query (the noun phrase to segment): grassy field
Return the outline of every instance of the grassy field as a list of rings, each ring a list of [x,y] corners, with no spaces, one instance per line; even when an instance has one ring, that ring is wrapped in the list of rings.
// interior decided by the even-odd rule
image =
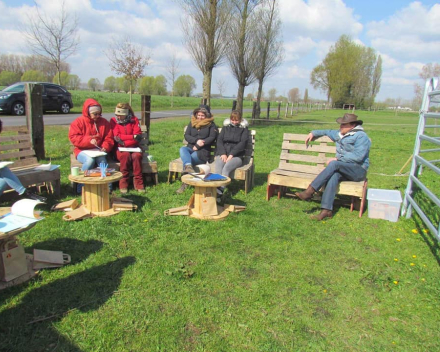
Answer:
[[[85,99],[90,98],[96,99],[103,107],[104,112],[112,112],[118,102],[129,102],[129,94],[123,93],[114,93],[94,91],[71,90],[74,107],[71,111],[80,113]],[[171,106],[171,96],[163,96],[153,95],[151,103],[152,107],[152,110],[164,110],[186,108],[192,109],[196,107],[200,104],[201,100],[200,98],[190,97],[173,97],[173,109]],[[229,99],[211,99],[211,108],[231,108],[233,100]],[[141,94],[133,94],[132,99],[132,106],[135,111],[141,111]],[[243,105],[247,108],[252,108],[252,101],[245,101]]]
[[[338,127],[334,121],[342,111],[320,111],[273,123],[261,123],[251,127],[257,131],[255,153],[256,175],[254,189],[246,196],[239,182],[233,182],[227,192],[228,202],[247,206],[244,212],[231,214],[222,222],[201,221],[182,216],[168,217],[163,215],[165,210],[186,204],[191,194],[191,188],[178,196],[175,191],[181,183],[166,184],[168,162],[177,157],[187,118],[168,119],[152,123],[150,152],[159,163],[160,185],[149,188],[144,196],[132,191],[127,195],[138,205],[138,212],[125,212],[109,218],[97,218],[76,222],[64,222],[61,213],[51,213],[48,208],[57,201],[50,197],[44,209],[46,219],[19,237],[29,254],[33,248],[59,250],[71,255],[72,263],[62,268],[41,271],[36,278],[23,285],[0,291],[0,350],[9,351],[435,351],[440,349],[439,247],[437,243],[418,218],[402,219],[395,223],[368,217],[368,211],[360,219],[345,206],[337,207],[335,218],[322,222],[312,221],[308,215],[319,210],[319,202],[303,202],[289,198],[265,200],[267,174],[278,165],[283,132],[306,133],[312,129]],[[412,153],[417,123],[417,114],[371,113],[361,112],[360,116],[372,141],[369,187],[404,191],[408,178],[397,174]],[[46,149],[54,164],[61,164],[63,201],[72,197],[68,180],[70,152],[66,127],[56,126],[46,128]],[[437,181],[428,177],[428,183]]]

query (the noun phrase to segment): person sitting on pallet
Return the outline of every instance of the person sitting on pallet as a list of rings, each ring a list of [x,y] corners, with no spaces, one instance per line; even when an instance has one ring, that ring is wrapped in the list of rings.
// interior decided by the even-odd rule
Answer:
[[[88,155],[86,151],[91,150],[98,150],[102,152],[107,153],[111,151],[114,144],[113,135],[110,124],[106,119],[102,117],[102,106],[95,100],[90,98],[85,100],[82,110],[82,115],[74,120],[70,126],[68,136],[70,141],[74,147],[74,153],[78,161],[82,163],[82,171],[93,169],[102,162],[106,163],[106,155],[92,156]],[[78,192],[80,193],[82,185],[78,184]]]
[[[22,184],[16,175],[6,166],[0,168],[0,196],[4,192],[7,187],[8,186],[16,191],[20,195],[24,197],[43,202],[47,200],[46,198],[35,194],[27,190]],[[2,122],[0,119],[0,134],[2,131]]]
[[[212,143],[215,143],[218,134],[218,130],[210,111],[209,106],[204,105],[200,105],[200,107],[195,109],[184,135],[185,140],[188,142],[187,146],[181,147],[180,150],[180,154],[183,164],[183,170],[182,174],[190,173],[194,173],[194,167],[199,164],[203,164],[209,161]],[[179,194],[184,192],[188,185],[182,182],[182,186],[175,192]]]
[[[216,147],[215,166],[215,172],[224,176],[229,177],[238,167],[242,166],[248,137],[248,123],[246,119],[244,119],[239,111],[233,110],[229,118],[224,121],[223,125],[224,125],[217,139]],[[225,187],[219,187],[217,190],[218,195],[220,198],[223,194]]]
[[[312,217],[317,220],[321,220],[332,217],[333,204],[335,196],[337,192],[338,184],[342,181],[361,181],[365,179],[369,164],[369,154],[371,143],[369,138],[362,127],[363,121],[357,119],[357,115],[348,113],[335,121],[340,125],[340,130],[313,130],[307,137],[305,143],[306,145],[315,138],[323,136],[327,136],[336,143],[336,157],[330,159],[326,162],[327,166],[312,182],[305,191],[295,193],[296,197],[302,200],[310,200],[315,192],[325,186],[321,202],[321,213]]]
[[[116,117],[112,117],[110,121],[115,141],[115,154],[120,163],[120,170],[123,176],[119,183],[119,188],[121,193],[127,193],[130,176],[130,169],[133,169],[133,184],[135,189],[139,192],[144,193],[145,191],[143,180],[142,167],[143,152],[120,151],[118,147],[137,148],[142,138],[142,133],[139,121],[135,115],[131,107],[128,103],[118,103],[115,112]]]

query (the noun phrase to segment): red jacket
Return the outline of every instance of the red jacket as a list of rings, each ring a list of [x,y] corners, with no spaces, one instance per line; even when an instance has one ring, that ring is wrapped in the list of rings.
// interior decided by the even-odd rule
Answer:
[[[101,117],[96,120],[96,122],[92,120],[89,114],[89,107],[96,105],[101,106],[95,99],[86,99],[83,105],[82,115],[76,119],[71,123],[68,136],[70,141],[74,146],[74,153],[76,157],[81,151],[96,148],[90,141],[94,138],[97,142],[97,144],[100,148],[104,148],[109,153],[112,149],[114,144],[113,135],[110,123],[105,118]]]
[[[117,123],[117,119],[114,117],[111,118],[110,122],[112,130],[114,137],[119,137],[125,143],[125,147],[139,147],[139,142],[134,139],[134,135],[141,135],[142,133],[140,126],[139,120],[136,116],[132,116],[131,120],[127,123],[122,125]]]

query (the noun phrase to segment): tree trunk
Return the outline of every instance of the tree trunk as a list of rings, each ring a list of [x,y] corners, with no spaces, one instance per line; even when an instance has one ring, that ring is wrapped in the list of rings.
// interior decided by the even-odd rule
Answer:
[[[203,81],[203,99],[207,101],[207,105],[210,106],[211,85],[212,77],[212,70],[207,70],[209,71],[204,72]]]
[[[260,118],[261,110],[261,97],[262,93],[263,81],[261,80],[259,80],[257,95],[257,104],[255,118],[258,119]]]
[[[131,107],[132,105],[132,82],[130,79],[130,84],[129,99],[129,103]]]
[[[243,103],[244,97],[245,85],[241,83],[240,83],[238,88],[237,99],[237,103],[236,110],[238,110],[243,116]]]

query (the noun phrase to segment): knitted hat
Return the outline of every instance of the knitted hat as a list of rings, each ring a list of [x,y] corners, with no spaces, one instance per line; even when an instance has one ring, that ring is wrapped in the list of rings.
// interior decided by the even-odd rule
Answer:
[[[101,111],[101,107],[96,105],[92,106],[90,106],[89,109],[89,114],[96,113],[96,112],[100,113]]]
[[[129,109],[125,109],[116,107],[115,111],[115,115],[123,116],[127,116],[129,112]]]

